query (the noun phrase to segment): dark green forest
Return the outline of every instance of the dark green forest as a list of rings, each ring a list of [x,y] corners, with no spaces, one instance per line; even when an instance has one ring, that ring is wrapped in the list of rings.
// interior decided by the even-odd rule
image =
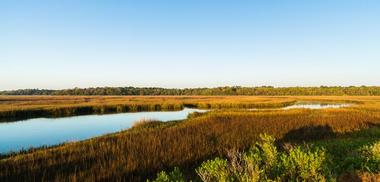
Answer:
[[[323,96],[327,96],[331,95],[338,96],[348,96],[352,95],[359,96],[380,96],[380,87],[370,86],[365,86],[357,87],[353,86],[347,87],[329,87],[325,86],[317,87],[273,87],[269,86],[255,87],[245,87],[235,86],[233,87],[201,88],[189,88],[181,89],[149,87],[142,88],[134,87],[108,87],[86,88],[78,88],[58,90],[36,89],[25,89],[6,91],[1,91],[0,95],[147,95],[145,96],[154,95],[219,95],[240,95],[263,96]]]

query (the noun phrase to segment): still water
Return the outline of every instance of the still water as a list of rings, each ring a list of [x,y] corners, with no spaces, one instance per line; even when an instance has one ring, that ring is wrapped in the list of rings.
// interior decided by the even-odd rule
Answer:
[[[27,149],[33,147],[47,146],[60,144],[66,142],[83,140],[102,135],[116,132],[130,128],[137,121],[144,119],[152,119],[162,121],[182,120],[187,118],[188,114],[195,112],[207,112],[204,110],[186,108],[181,111],[159,112],[149,112],[127,113],[118,114],[98,115],[79,116],[59,118],[42,118],[32,119],[16,122],[0,123],[0,153],[7,153],[13,151],[18,151],[22,149]],[[294,105],[279,109],[295,109],[299,108],[308,109],[322,109],[347,107],[351,104],[333,104],[311,103],[297,103]],[[260,109],[249,109],[252,110],[262,110]]]
[[[340,103],[316,103],[298,102],[300,103],[296,103],[293,105],[287,106],[285,107],[272,109],[268,108],[258,109],[259,108],[251,109],[247,109],[251,111],[270,110],[281,110],[300,109],[336,109],[341,108],[348,107],[352,106],[352,104]]]
[[[296,103],[296,104],[282,108],[282,109],[286,110],[291,109],[324,109],[335,108],[339,108],[348,107],[352,105],[350,104],[341,103],[335,104],[317,103],[316,103]]]
[[[192,109],[186,108],[181,111],[159,112],[149,112],[127,113],[118,114],[100,115],[76,116],[72,117],[56,118],[39,118],[16,122],[0,123],[0,153],[7,153],[13,151],[18,151],[22,149],[27,149],[31,147],[40,147],[46,145],[56,145],[65,142],[82,140],[127,129],[133,126],[134,123],[142,119],[153,119],[165,122],[167,121],[187,119],[188,114],[195,112],[205,112],[204,110]]]

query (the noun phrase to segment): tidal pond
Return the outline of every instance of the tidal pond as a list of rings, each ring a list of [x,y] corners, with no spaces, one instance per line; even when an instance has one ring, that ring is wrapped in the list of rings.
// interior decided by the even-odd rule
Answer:
[[[136,122],[143,119],[151,119],[165,122],[169,121],[186,119],[189,114],[195,112],[206,112],[203,110],[186,108],[180,111],[158,112],[148,112],[126,113],[116,114],[80,116],[57,118],[39,118],[26,120],[15,122],[6,122],[0,123],[0,153],[7,153],[13,151],[18,151],[22,149],[28,149],[32,147],[50,146],[72,141],[78,141],[116,132],[130,128]]]

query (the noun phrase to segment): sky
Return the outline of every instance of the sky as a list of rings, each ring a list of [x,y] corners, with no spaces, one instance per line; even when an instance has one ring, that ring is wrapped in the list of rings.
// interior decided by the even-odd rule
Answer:
[[[57,89],[79,87],[124,86],[178,88],[193,87],[239,86],[256,86],[269,85],[278,87],[295,86],[319,86],[380,85],[380,1],[376,0],[185,0],[47,0],[1,0],[0,8],[0,90],[7,90],[29,88],[40,88]]]

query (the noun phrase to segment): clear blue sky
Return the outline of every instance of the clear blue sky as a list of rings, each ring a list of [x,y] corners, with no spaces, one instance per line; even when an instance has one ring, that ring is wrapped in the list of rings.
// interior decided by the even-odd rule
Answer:
[[[376,0],[233,0],[119,0],[24,0],[1,0],[0,5],[0,90],[24,88],[59,88],[109,86],[148,86],[171,87],[209,87],[231,85],[254,86],[266,85],[279,86],[359,85],[380,85],[380,1]]]

